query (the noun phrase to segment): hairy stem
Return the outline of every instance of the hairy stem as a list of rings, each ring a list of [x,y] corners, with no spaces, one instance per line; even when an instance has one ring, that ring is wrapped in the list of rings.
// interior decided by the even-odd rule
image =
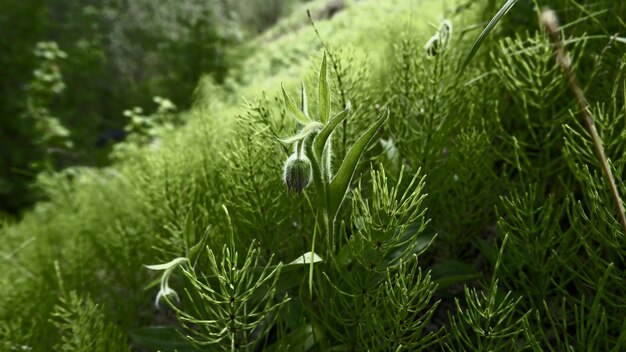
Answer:
[[[328,197],[328,187],[329,182],[326,181],[326,177],[323,166],[324,158],[322,155],[322,160],[319,160],[314,151],[314,140],[318,133],[313,133],[304,139],[304,146],[306,150],[306,153],[309,157],[311,163],[313,175],[313,179],[318,197],[318,206],[322,209],[329,209],[328,204],[329,204]],[[327,211],[325,211],[324,222],[324,229],[326,230],[328,246],[327,251],[331,252],[332,225],[330,225],[329,217]]]

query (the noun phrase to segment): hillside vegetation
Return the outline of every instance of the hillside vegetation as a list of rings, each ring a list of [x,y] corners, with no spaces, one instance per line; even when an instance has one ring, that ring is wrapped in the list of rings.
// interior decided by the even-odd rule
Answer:
[[[507,1],[351,0],[331,18],[322,17],[327,1],[306,2],[248,43],[245,59],[220,82],[206,75],[195,89],[192,108],[178,114],[168,110],[166,101],[150,118],[156,123],[147,132],[140,127],[115,149],[117,163],[105,168],[77,167],[39,177],[47,198],[20,220],[0,223],[0,351],[199,351],[203,350],[296,351],[445,351],[623,351],[626,347],[626,238],[612,194],[578,104],[555,58],[552,41],[537,21],[542,8],[549,5],[561,20],[560,30],[621,196],[626,195],[626,22],[626,3],[612,0],[519,0],[494,29],[465,67],[463,62],[482,30]],[[315,26],[310,24],[305,9],[311,10]],[[437,48],[426,44],[437,38]]]

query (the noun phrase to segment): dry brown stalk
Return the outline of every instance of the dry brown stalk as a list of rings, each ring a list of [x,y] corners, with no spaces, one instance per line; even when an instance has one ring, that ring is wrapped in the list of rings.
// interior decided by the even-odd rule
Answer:
[[[588,103],[581,88],[578,83],[573,69],[571,60],[559,34],[559,27],[558,20],[553,10],[547,9],[542,12],[540,19],[541,24],[545,27],[549,35],[555,46],[556,60],[561,67],[568,81],[569,86],[579,106],[586,127],[591,136],[592,141],[596,154],[599,159],[601,167],[608,183],[612,197],[618,212],[618,216],[621,223],[624,235],[626,236],[626,219],[625,210],[612,172],[604,151],[601,138],[598,133],[593,120]]]

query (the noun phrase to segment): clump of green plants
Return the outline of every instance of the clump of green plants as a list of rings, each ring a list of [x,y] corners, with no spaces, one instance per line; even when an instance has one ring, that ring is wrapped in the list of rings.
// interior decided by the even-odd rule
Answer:
[[[90,299],[81,298],[76,292],[70,292],[63,297],[58,305],[54,307],[53,316],[53,323],[59,330],[61,334],[61,338],[58,344],[54,346],[54,350],[59,351],[92,351],[96,352],[117,351],[130,351],[126,334],[116,325],[107,320],[105,313],[101,307]]]
[[[296,105],[283,88],[284,104],[296,124],[296,134],[281,141],[294,145],[294,152],[285,162],[283,178],[287,188],[306,197],[313,196],[310,209],[315,220],[311,250],[286,265],[273,265],[271,257],[264,263],[259,256],[260,252],[252,242],[246,256],[240,258],[235,245],[235,235],[231,226],[230,241],[223,246],[221,263],[203,241],[190,248],[185,256],[162,265],[148,266],[154,270],[164,270],[156,303],[162,299],[175,311],[188,341],[195,346],[209,345],[226,350],[257,348],[261,346],[283,349],[307,349],[316,344],[326,349],[338,343],[354,349],[373,348],[379,344],[394,349],[405,346],[415,349],[425,349],[438,339],[438,334],[424,330],[436,307],[431,300],[435,285],[428,274],[423,274],[417,265],[417,254],[426,249],[429,243],[419,239],[427,222],[422,204],[424,180],[417,172],[402,192],[404,170],[395,185],[389,184],[384,169],[372,172],[372,203],[362,197],[365,187],[361,185],[354,191],[350,191],[351,181],[364,151],[387,118],[387,112],[358,137],[334,172],[332,166],[333,154],[331,142],[333,132],[349,115],[350,107],[331,118],[331,97],[326,56],[323,57],[318,82],[318,109],[316,117],[309,112],[306,91],[302,86],[300,106]],[[170,276],[179,266],[183,274],[184,294],[181,298],[169,284]],[[345,218],[341,208],[350,196],[353,222]],[[209,270],[202,270],[198,263],[208,263]],[[277,337],[270,339],[269,331],[276,331]],[[395,331],[391,337],[386,335],[387,328]],[[310,182],[314,187],[312,194],[307,190]]]
[[[623,351],[626,346],[624,307],[626,242],[615,195],[625,194],[626,139],[624,114],[626,65],[621,35],[626,8],[611,0],[537,0],[535,9],[525,1],[464,2],[445,11],[445,18],[455,26],[444,49],[433,56],[423,48],[434,33],[441,40],[441,0],[365,2],[345,8],[346,13],[315,24],[315,29],[272,38],[251,64],[242,68],[255,84],[244,89],[206,87],[200,104],[176,117],[186,122],[169,131],[159,130],[160,148],[135,148],[111,168],[70,170],[39,181],[51,201],[39,204],[20,224],[0,223],[0,350],[112,350],[197,351],[208,350],[329,351],[405,350],[410,351]],[[547,34],[536,20],[543,5],[553,6],[562,23]],[[386,20],[361,37],[352,30],[380,19]],[[568,92],[573,74],[588,104],[579,104],[577,91]],[[150,145],[154,139],[139,125],[140,145]],[[291,57],[277,67],[271,63],[285,51]],[[357,26],[348,26],[358,13],[368,13]],[[559,57],[556,61],[554,38],[562,38]],[[292,99],[301,79],[304,83],[298,98]],[[406,15],[416,6],[420,17]],[[481,35],[474,32],[492,19]],[[615,187],[608,182],[607,169],[612,173]],[[248,103],[232,107],[243,96]],[[594,141],[602,141],[603,157]],[[588,129],[589,116],[596,131]]]
[[[331,138],[334,130],[347,118],[350,111],[349,103],[347,108],[335,116],[331,118],[331,101],[326,56],[324,56],[318,82],[319,118],[311,118],[308,111],[306,91],[303,84],[301,95],[301,104],[299,108],[283,89],[283,93],[287,109],[296,121],[298,133],[282,141],[288,143],[293,143],[295,151],[286,161],[284,180],[288,187],[300,192],[309,184],[311,175],[315,186],[318,210],[316,217],[321,219],[328,242],[328,251],[334,251],[337,239],[335,237],[341,224],[341,219],[338,219],[339,212],[347,193],[361,155],[375,134],[388,117],[383,116],[363,133],[347,153],[335,174],[332,168],[333,156]]]
[[[157,96],[152,99],[157,105],[157,109],[153,113],[146,115],[141,107],[135,107],[124,111],[124,115],[129,118],[129,122],[124,129],[126,133],[126,137],[124,141],[114,145],[111,156],[115,159],[122,159],[124,156],[129,157],[140,148],[151,145],[158,149],[159,139],[163,134],[173,130],[176,125],[180,124],[179,117],[181,116],[176,114],[176,106],[168,99]]]
[[[70,132],[50,110],[51,105],[66,88],[60,68],[60,61],[67,58],[67,54],[59,48],[56,42],[38,42],[34,50],[34,55],[39,60],[38,67],[33,70],[33,76],[27,87],[26,107],[21,119],[33,124],[37,138],[35,142],[37,146],[43,149],[46,156],[40,164],[31,165],[34,171],[53,168],[58,154],[72,147],[72,142],[70,138]]]

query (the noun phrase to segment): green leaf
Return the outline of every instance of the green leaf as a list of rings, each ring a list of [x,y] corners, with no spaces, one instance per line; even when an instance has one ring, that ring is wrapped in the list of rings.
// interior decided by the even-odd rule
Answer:
[[[307,96],[305,86],[303,82],[301,84],[301,110],[306,117],[310,120],[308,111]]]
[[[498,254],[498,250],[492,247],[486,240],[482,239],[478,239],[476,243],[479,250],[481,254],[482,255],[486,258],[487,262],[492,265],[496,265],[495,264]],[[520,264],[524,264],[522,263],[520,262]]]
[[[472,46],[469,52],[464,59],[464,60],[458,73],[462,72],[473,58],[483,43],[486,38],[500,20],[519,0],[508,0],[490,21],[481,33],[475,42]]]
[[[310,121],[308,117],[299,109],[293,100],[289,96],[286,92],[284,88],[281,83],[281,88],[287,109],[291,114],[294,119],[299,123],[303,125],[307,125]]]
[[[195,242],[195,227],[196,227],[195,223],[193,219],[192,211],[190,209],[185,216],[184,222],[183,233],[184,243],[186,247],[187,250],[188,248],[189,247],[191,243]]]
[[[334,256],[334,260],[333,261],[338,264],[336,265],[348,266],[353,262],[354,258],[353,254],[355,249],[351,248],[355,245],[355,241],[348,241],[344,246],[340,248],[339,252]]]
[[[179,257],[174,259],[169,262],[163,264],[149,265],[145,265],[146,268],[157,271],[166,270],[179,265],[189,260],[185,257]]]
[[[314,151],[317,158],[321,160],[322,155],[324,147],[326,143],[332,132],[338,124],[345,120],[349,113],[351,108],[349,101],[346,108],[346,109],[331,119],[329,123],[324,126],[324,127],[317,136],[314,141]]]
[[[145,292],[146,291],[158,286],[161,282],[161,275],[153,280],[144,287]]]
[[[315,253],[310,252],[306,252],[287,265],[304,264],[314,263],[323,261],[323,260],[320,256]]]
[[[310,323],[299,327],[291,332],[281,339],[279,343],[275,343],[272,345],[263,349],[266,351],[281,351],[285,350],[296,351],[300,351],[304,352],[310,350],[315,344],[315,338],[313,328]]]
[[[275,289],[281,292],[289,290],[295,287],[300,285],[306,281],[308,271],[309,267],[308,264],[300,264],[296,265],[286,265],[281,268],[280,276],[277,278]],[[258,294],[252,298],[262,297],[267,290],[271,289],[273,288],[266,284],[265,288],[261,288],[258,290]]]
[[[354,144],[347,153],[330,185],[330,190],[328,195],[329,199],[329,213],[335,215],[344,199],[359,160],[363,152],[371,140],[390,115],[388,109],[387,112],[366,131]]]
[[[614,37],[615,41],[625,44],[626,44],[626,38],[620,37]]]
[[[434,282],[438,283],[438,289],[441,289],[457,283],[468,281],[477,277],[478,277],[478,272],[470,265],[461,261],[452,259],[453,260],[447,260],[434,265],[431,270],[431,276]]]
[[[317,122],[310,122],[303,127],[298,134],[295,135],[284,139],[280,139],[281,142],[286,143],[293,143],[297,141],[305,139],[309,134],[313,133],[318,130],[320,130],[324,127],[321,123]]]
[[[409,244],[397,249],[391,253],[390,257],[386,259],[385,265],[390,266],[397,262],[398,258],[406,257],[413,254],[417,254],[418,255],[425,251],[434,241],[437,236],[436,232],[430,228],[427,228],[425,232],[421,231],[423,225],[419,222],[411,224],[398,242],[404,242],[408,240]]]
[[[195,352],[199,350],[192,345],[182,334],[180,330],[175,326],[153,326],[149,327],[136,328],[129,331],[129,334],[132,340],[137,344],[143,347],[154,351],[173,352]]]
[[[200,241],[189,249],[187,257],[189,258],[189,261],[191,264],[194,268],[200,256],[201,250],[205,247],[208,240],[209,231],[208,227],[204,232],[203,236]]]
[[[320,118],[322,123],[325,124],[328,122],[330,115],[330,88],[328,82],[328,70],[327,66],[326,53],[324,54],[320,70],[319,81],[318,80]]]

